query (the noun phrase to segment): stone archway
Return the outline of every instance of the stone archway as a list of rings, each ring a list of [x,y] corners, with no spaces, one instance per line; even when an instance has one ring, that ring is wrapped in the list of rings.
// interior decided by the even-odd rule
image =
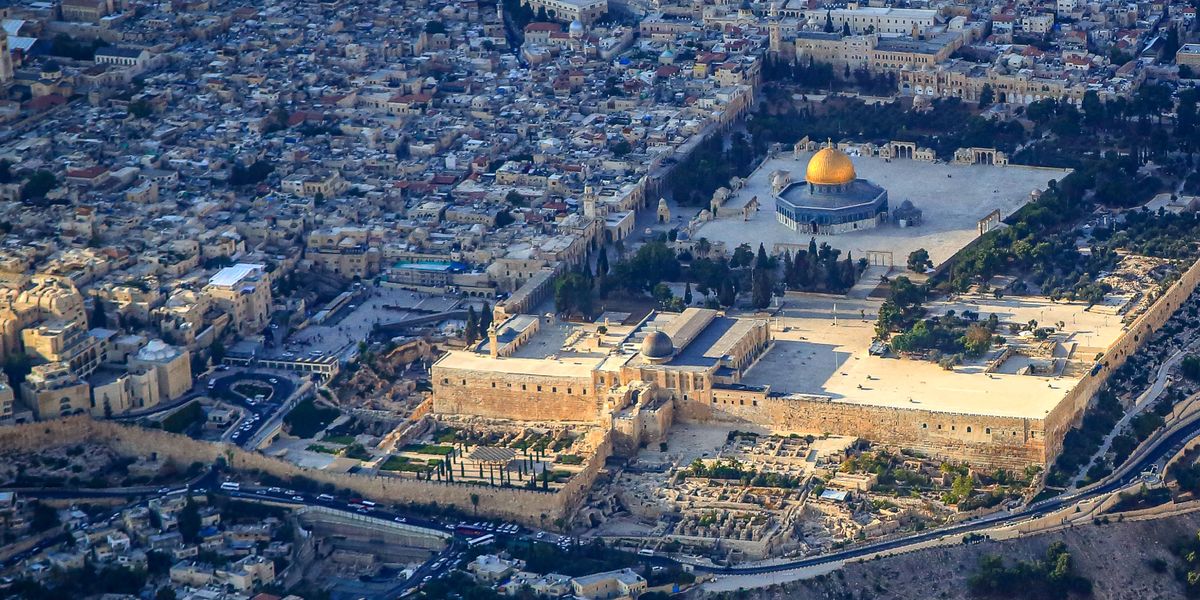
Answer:
[[[890,158],[902,158],[913,159],[916,151],[916,144],[912,142],[898,141],[894,140],[888,143]]]

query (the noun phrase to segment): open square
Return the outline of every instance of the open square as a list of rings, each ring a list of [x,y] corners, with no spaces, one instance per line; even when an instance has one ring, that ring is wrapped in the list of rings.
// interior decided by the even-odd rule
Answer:
[[[890,209],[894,210],[907,200],[924,213],[923,222],[918,226],[902,228],[892,223],[881,224],[877,228],[834,235],[816,235],[794,232],[777,221],[775,201],[772,192],[771,175],[777,171],[789,171],[793,181],[803,181],[806,167],[813,153],[804,151],[797,159],[790,153],[767,159],[724,204],[721,217],[702,225],[693,237],[723,242],[731,248],[746,242],[755,248],[761,241],[769,251],[778,243],[806,244],[811,237],[861,258],[868,251],[892,251],[896,264],[902,264],[911,251],[925,247],[935,264],[940,264],[978,236],[978,221],[997,209],[1005,218],[1030,201],[1032,191],[1045,189],[1049,180],[1062,180],[1071,170],[1020,166],[967,165],[853,156],[853,162],[858,176],[887,190]],[[756,197],[759,209],[752,213],[748,222],[743,220],[739,209]]]

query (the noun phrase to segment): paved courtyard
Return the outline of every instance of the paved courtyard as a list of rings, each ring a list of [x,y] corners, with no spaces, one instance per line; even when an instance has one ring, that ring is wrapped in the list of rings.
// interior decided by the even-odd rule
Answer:
[[[789,297],[781,316],[773,321],[774,346],[745,374],[742,383],[750,385],[771,385],[772,392],[820,396],[834,402],[1013,417],[1043,417],[1079,382],[1080,375],[1015,375],[1022,358],[1016,358],[1013,366],[985,375],[979,360],[947,371],[930,361],[873,356],[869,353],[878,303],[801,295]],[[1086,304],[1061,302],[1055,303],[1041,297],[1001,298],[976,295],[928,305],[930,316],[968,309],[977,312],[982,320],[994,312],[1003,323],[1025,323],[1032,319],[1049,326],[1061,320],[1066,337],[1060,341],[1056,357],[1072,350],[1075,359],[1086,364],[1118,338],[1123,328],[1120,317],[1104,310],[1085,310]],[[833,306],[836,302],[838,318],[834,325]],[[1000,334],[1012,336],[1005,328]]]
[[[977,236],[977,222],[996,208],[1006,217],[1028,202],[1033,189],[1045,189],[1049,180],[1063,178],[1070,170],[1017,166],[958,165],[907,160],[886,161],[879,158],[852,157],[858,176],[872,181],[889,191],[889,208],[895,209],[906,199],[925,212],[923,225],[904,229],[888,224],[875,229],[832,236],[816,236],[818,243],[824,242],[860,258],[869,250],[893,251],[895,264],[903,265],[909,253],[918,248],[926,248],[935,264],[940,264]],[[738,193],[726,203],[727,209],[740,208],[757,195],[760,207],[747,224],[738,213],[703,225],[694,237],[724,242],[732,247],[745,242],[755,247],[762,241],[769,251],[775,243],[807,243],[811,235],[793,232],[776,221],[769,177],[776,170],[790,171],[794,180],[802,180],[811,153],[804,153],[798,161],[789,153],[765,161]]]

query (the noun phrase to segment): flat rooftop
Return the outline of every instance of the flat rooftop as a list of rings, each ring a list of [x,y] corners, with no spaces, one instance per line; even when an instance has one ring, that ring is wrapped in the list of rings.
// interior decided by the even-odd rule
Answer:
[[[240,263],[223,268],[211,277],[208,284],[219,287],[231,287],[238,284],[244,279],[254,273],[265,271],[265,266],[260,264]]]
[[[434,364],[434,368],[445,368],[461,370],[487,371],[501,374],[530,375],[548,377],[556,377],[591,378],[591,373],[604,361],[604,357],[591,357],[583,356],[566,359],[542,358],[519,358],[513,357],[493,358],[468,351],[453,350],[445,354]]]
[[[773,328],[775,344],[747,373],[741,383],[748,386],[770,385],[772,394],[822,396],[833,402],[1003,417],[1044,418],[1080,380],[1080,376],[1052,376],[985,373],[983,365],[967,364],[948,372],[931,361],[873,356],[868,353],[879,303],[865,300],[850,310],[846,300],[808,297],[792,298]],[[996,300],[989,297],[960,302],[928,305],[930,314],[941,314],[949,309],[978,311],[981,321],[994,312],[1002,322],[1026,323],[1033,318],[1046,325],[1064,321],[1064,347],[1074,348],[1074,360],[1086,363],[1114,342],[1122,331],[1121,317],[1110,312],[1084,311],[1086,304],[1051,303],[1048,299],[1028,297]],[[833,304],[839,304],[837,324],[833,325]],[[1003,327],[1000,334],[1013,339]]]
[[[942,263],[978,235],[978,221],[996,209],[1005,218],[1028,202],[1032,191],[1046,189],[1049,179],[1061,180],[1070,170],[1020,166],[961,165],[900,159],[889,161],[880,158],[851,156],[859,177],[882,187],[888,192],[889,209],[894,210],[907,200],[923,211],[923,223],[918,226],[905,228],[889,223],[876,228],[835,235],[816,235],[817,243],[825,242],[857,258],[865,256],[865,251],[892,251],[894,264],[903,266],[909,253],[919,248],[925,248],[936,265]],[[730,249],[746,242],[756,249],[761,241],[769,252],[776,243],[807,244],[812,235],[796,233],[778,222],[769,176],[777,170],[789,171],[794,181],[803,179],[811,153],[802,153],[798,160],[788,153],[765,161],[748,179],[743,187],[727,201],[721,212],[729,214],[702,225],[692,237],[725,242]],[[739,209],[755,196],[760,207],[745,222]]]

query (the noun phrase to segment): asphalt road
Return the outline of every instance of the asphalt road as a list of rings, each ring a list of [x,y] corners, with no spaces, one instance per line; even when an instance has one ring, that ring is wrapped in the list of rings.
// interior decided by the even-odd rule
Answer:
[[[1091,489],[1067,493],[1037,502],[1017,512],[1000,512],[961,524],[804,559],[762,566],[730,567],[691,565],[695,570],[714,574],[747,575],[781,572],[867,556],[948,536],[955,536],[1036,518],[1064,507],[1121,489],[1138,480],[1149,467],[1174,455],[1190,440],[1200,434],[1200,419],[1166,437],[1153,442],[1149,450],[1133,463],[1120,467],[1123,474]],[[389,510],[383,506],[368,507],[348,499],[273,487],[242,485],[239,490],[222,490],[215,471],[211,470],[188,485],[193,493],[211,493],[253,501],[266,501],[295,506],[320,506],[349,514],[357,514],[450,534],[457,525]],[[430,559],[410,577],[392,588],[386,597],[399,597],[432,578],[445,576],[461,557],[462,544],[456,538],[443,552]],[[50,489],[22,491],[23,496],[46,498],[122,497],[146,499],[145,492],[129,490]],[[535,541],[563,545],[578,541],[552,534],[519,528],[515,533],[490,531],[499,538],[515,536]],[[48,543],[18,555],[4,563],[7,568],[53,544]],[[647,561],[658,564],[682,563],[666,557],[653,557]],[[168,490],[162,487],[155,494],[165,494]],[[494,522],[487,525],[495,528]]]
[[[237,404],[246,410],[246,417],[239,422],[231,432],[227,432],[229,441],[239,445],[252,439],[259,430],[295,391],[297,385],[285,375],[260,373],[247,371],[232,373],[214,378],[210,394],[223,400]],[[239,382],[252,382],[272,388],[273,391],[269,398],[261,402],[253,402],[232,391],[232,387]]]
[[[1141,477],[1141,473],[1154,464],[1177,453],[1187,441],[1200,434],[1200,420],[1159,441],[1142,458],[1131,465],[1125,466],[1125,475],[1086,491],[1065,494],[1034,503],[1022,510],[1012,513],[1002,512],[954,526],[932,530],[909,536],[800,560],[757,567],[714,567],[694,565],[695,570],[719,574],[743,575],[771,573],[821,565],[831,562],[863,557],[947,536],[962,535],[975,531],[1037,518],[1045,514],[1090,498],[1110,493],[1123,488]]]

